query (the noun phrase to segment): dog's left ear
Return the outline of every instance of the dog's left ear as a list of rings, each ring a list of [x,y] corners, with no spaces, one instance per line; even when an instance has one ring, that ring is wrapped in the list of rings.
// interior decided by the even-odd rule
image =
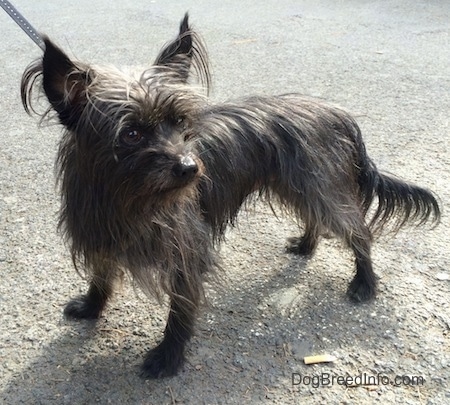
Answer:
[[[157,58],[154,65],[170,67],[179,77],[183,82],[186,82],[189,76],[193,52],[193,39],[191,30],[188,21],[189,17],[187,12],[180,24],[179,34],[176,39],[164,46]]]
[[[194,67],[202,82],[208,87],[210,80],[206,49],[200,38],[191,28],[189,24],[189,17],[187,12],[180,24],[179,34],[176,39],[164,46],[157,58],[154,65],[168,67],[177,77],[182,83],[186,83],[189,77],[191,67]]]

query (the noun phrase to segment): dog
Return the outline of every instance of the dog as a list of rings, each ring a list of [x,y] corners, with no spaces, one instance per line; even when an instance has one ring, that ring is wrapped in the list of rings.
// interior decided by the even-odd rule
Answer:
[[[286,251],[301,255],[312,255],[322,234],[329,233],[343,240],[355,255],[356,272],[347,293],[354,301],[366,301],[375,297],[377,283],[370,256],[372,237],[389,223],[397,230],[408,221],[420,225],[427,221],[439,223],[440,207],[432,192],[379,172],[367,154],[358,125],[351,116],[339,108],[296,94],[267,97],[253,97],[226,103],[212,103],[202,89],[209,89],[211,78],[205,44],[190,26],[187,13],[180,24],[178,36],[162,49],[151,67],[136,74],[127,74],[113,68],[100,68],[72,60],[46,37],[44,56],[31,64],[23,74],[21,89],[23,105],[28,113],[36,112],[33,88],[44,93],[49,102],[49,109],[41,114],[43,119],[57,118],[64,128],[56,161],[57,175],[62,197],[59,227],[69,245],[74,265],[88,274],[90,281],[87,293],[70,301],[63,311],[68,318],[94,319],[99,317],[112,293],[115,280],[126,270],[146,292],[170,298],[170,310],[162,341],[147,354],[141,371],[145,378],[156,378],[175,375],[183,364],[185,347],[193,333],[195,319],[204,296],[203,283],[219,267],[214,248],[222,239],[227,226],[233,225],[241,207],[252,198],[259,197],[271,204],[278,203],[304,224],[304,236],[290,238]],[[201,85],[192,83],[193,72]]]

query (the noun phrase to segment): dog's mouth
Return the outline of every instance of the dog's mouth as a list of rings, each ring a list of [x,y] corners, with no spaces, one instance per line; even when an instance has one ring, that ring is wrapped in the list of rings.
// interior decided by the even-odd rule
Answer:
[[[190,188],[195,188],[199,180],[204,175],[204,166],[200,160],[190,155],[186,155],[181,157],[178,162],[174,163],[170,170],[163,170],[156,178],[153,176],[149,176],[147,180],[149,189],[148,190],[154,199],[159,193],[163,199],[163,195],[170,194],[174,195],[178,194],[182,194]]]
[[[197,194],[197,186],[200,180],[204,175],[204,166],[202,162],[198,157],[191,153],[178,154],[180,155],[168,154],[160,154],[152,159],[147,155],[141,155],[133,168],[124,185],[123,191],[128,195],[128,205],[134,209],[157,210],[195,198]]]

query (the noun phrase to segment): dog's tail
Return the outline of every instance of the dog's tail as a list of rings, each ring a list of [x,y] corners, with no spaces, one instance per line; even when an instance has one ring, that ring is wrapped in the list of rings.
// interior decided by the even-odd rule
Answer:
[[[369,223],[369,228],[374,232],[378,232],[382,230],[388,222],[392,224],[395,233],[404,225],[408,222],[410,222],[418,226],[430,221],[434,226],[439,223],[441,215],[439,204],[432,192],[428,190],[396,178],[390,175],[384,174],[379,172],[375,165],[366,154],[364,149],[365,156],[362,160],[364,163],[360,166],[359,179],[359,184],[363,199],[363,209],[366,214],[376,196],[378,199],[378,204]]]

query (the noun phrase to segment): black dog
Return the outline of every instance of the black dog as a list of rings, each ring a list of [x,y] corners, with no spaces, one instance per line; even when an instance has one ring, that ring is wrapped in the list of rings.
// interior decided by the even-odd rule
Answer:
[[[26,111],[32,110],[32,90],[37,82],[52,105],[43,117],[54,111],[65,129],[57,159],[62,197],[60,225],[70,245],[75,267],[84,269],[92,277],[87,294],[71,300],[65,309],[66,316],[76,318],[98,318],[111,294],[114,280],[126,269],[145,291],[169,294],[171,307],[163,341],[148,353],[143,366],[143,375],[154,378],[176,374],[183,362],[185,345],[193,333],[194,322],[203,294],[203,280],[216,266],[212,244],[221,239],[227,224],[233,223],[240,208],[253,194],[273,202],[279,202],[305,224],[304,236],[290,239],[288,251],[306,255],[313,253],[321,234],[327,231],[344,240],[356,256],[356,274],[349,287],[349,296],[356,301],[367,300],[375,296],[376,282],[370,258],[371,235],[392,219],[395,230],[410,220],[421,224],[430,219],[437,222],[441,216],[438,203],[429,191],[380,173],[367,155],[358,126],[350,116],[341,110],[295,94],[272,97],[255,97],[232,103],[212,105],[188,83],[191,70],[195,70],[207,87],[210,80],[205,49],[199,37],[190,29],[187,14],[181,23],[178,37],[163,48],[152,67],[136,76],[127,75],[116,70],[93,67],[71,60],[47,38],[44,56],[25,71],[22,82],[22,98]],[[365,218],[371,204],[377,196],[377,206],[367,225]]]

